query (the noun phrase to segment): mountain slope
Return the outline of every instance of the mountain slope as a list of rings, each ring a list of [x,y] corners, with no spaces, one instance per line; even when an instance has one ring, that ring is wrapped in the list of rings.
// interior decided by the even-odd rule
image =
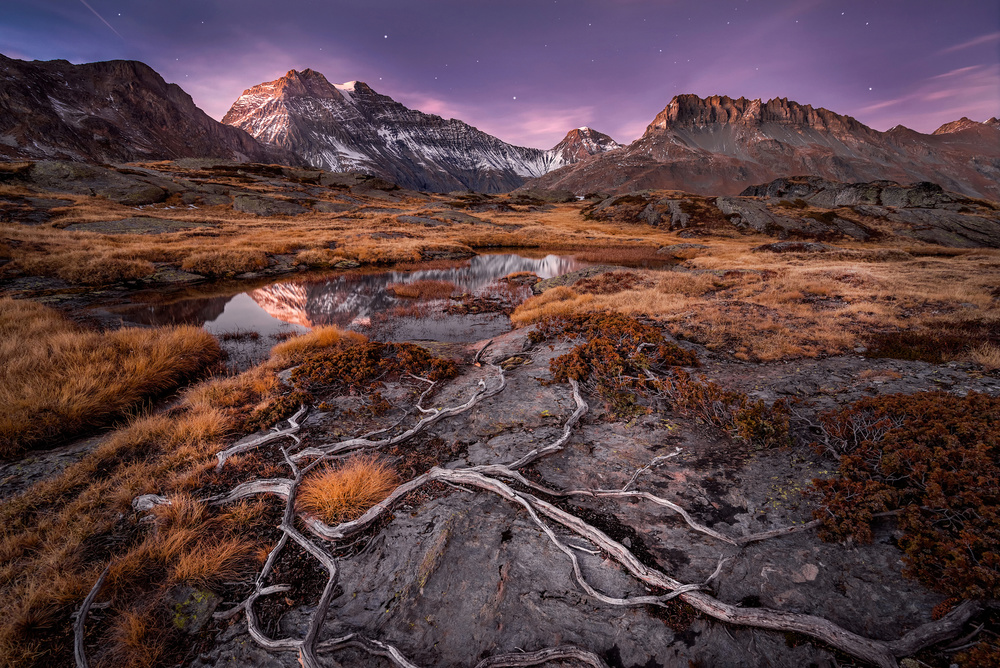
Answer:
[[[246,90],[222,120],[246,131],[260,140],[295,152],[314,166],[333,171],[361,171],[381,176],[408,188],[443,192],[465,188],[487,192],[507,192],[532,177],[536,177],[594,151],[618,147],[607,135],[581,133],[580,138],[566,138],[559,152],[510,145],[457,119],[448,120],[408,108],[359,81],[332,85],[322,74],[309,69],[289,71],[284,77]]]
[[[932,181],[948,189],[970,195],[1000,199],[1000,130],[994,123],[959,122],[938,130],[942,134],[926,135],[900,127],[881,133],[850,117],[781,99],[767,101],[683,95],[675,97],[647,128],[643,136],[625,148],[554,171],[532,183],[528,187],[568,189],[579,193],[598,190],[621,192],[651,188],[684,190],[698,193],[737,194],[748,185],[786,176],[810,174],[847,183],[888,179],[901,182]]]
[[[98,162],[123,162],[191,157],[210,157],[230,160],[290,164],[298,162],[292,154],[263,145],[242,131],[219,123],[205,114],[179,86],[166,83],[151,67],[136,61],[112,61],[75,65],[63,60],[27,62],[0,56],[0,157],[11,159],[40,159],[51,158]]]

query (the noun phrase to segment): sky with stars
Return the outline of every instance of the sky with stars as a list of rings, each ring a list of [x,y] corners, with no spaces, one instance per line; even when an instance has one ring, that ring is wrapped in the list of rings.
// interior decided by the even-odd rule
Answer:
[[[674,95],[684,93],[790,99],[852,116],[881,131],[901,123],[924,133],[965,115],[979,122],[1000,114],[1000,2],[989,0],[272,0],[1,0],[0,5],[0,53],[12,58],[45,60],[61,58],[76,63],[115,59],[139,59],[184,88],[209,115],[219,120],[243,90],[294,69],[313,68],[334,83],[358,79],[414,109],[460,119],[512,143],[549,149],[571,128],[588,125],[624,143],[634,140]]]

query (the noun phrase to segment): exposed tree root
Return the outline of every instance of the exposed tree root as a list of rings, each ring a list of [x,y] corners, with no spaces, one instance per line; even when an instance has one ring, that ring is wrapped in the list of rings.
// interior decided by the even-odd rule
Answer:
[[[215,470],[221,470],[228,458],[241,453],[250,451],[272,442],[288,437],[298,442],[296,434],[301,428],[300,419],[307,413],[308,407],[303,405],[292,417],[288,418],[289,427],[283,430],[276,429],[270,433],[244,442],[238,443],[227,449],[217,454],[218,462]]]
[[[517,469],[562,449],[587,408],[576,382],[570,381],[577,408],[567,420],[560,436],[547,447],[535,449],[511,463],[452,469],[435,468],[399,486],[384,499],[355,520],[331,526],[312,516],[299,516],[310,533],[334,544],[368,527],[387,513],[396,501],[433,480],[491,492],[523,507],[535,524],[571,562],[575,579],[587,595],[613,606],[660,604],[677,596],[712,618],[732,624],[808,635],[857,658],[885,668],[895,668],[897,657],[906,656],[956,635],[965,623],[983,607],[975,602],[964,602],[941,620],[921,626],[892,643],[862,637],[820,617],[764,608],[742,608],[725,603],[700,590],[722,571],[723,560],[704,584],[683,584],[659,570],[643,565],[630,550],[587,522],[528,492],[516,490],[499,478],[509,479],[531,490],[555,497],[578,496],[643,499],[677,512],[692,529],[734,547],[814,528],[818,522],[742,536],[729,536],[697,522],[681,506],[647,492],[627,491],[640,474],[671,454],[637,471],[621,490],[552,490],[527,479]],[[286,500],[281,539],[269,555],[250,597],[238,606],[217,616],[230,617],[242,610],[246,615],[249,632],[256,642],[267,649],[297,651],[304,668],[318,668],[317,652],[352,646],[387,658],[401,668],[417,668],[393,646],[353,634],[329,641],[317,642],[334,592],[338,571],[335,559],[295,529],[294,495],[306,472],[331,455],[355,449],[399,444],[440,420],[469,410],[483,399],[498,394],[506,385],[502,369],[496,366],[501,382],[491,390],[482,379],[478,390],[465,404],[445,409],[424,409],[419,405],[434,385],[422,394],[417,406],[426,416],[408,430],[392,438],[377,441],[362,437],[302,450],[292,455],[282,450],[295,478],[258,480],[239,485],[227,494],[205,500],[219,505],[259,494],[274,494]],[[276,559],[290,538],[326,567],[329,577],[304,639],[270,639],[260,630],[252,606],[258,597],[286,590],[284,585],[263,587]],[[591,551],[562,541],[546,520],[588,541],[647,586],[669,592],[663,595],[614,598],[597,591],[586,580],[574,550]],[[529,666],[559,659],[572,659],[586,665],[604,667],[604,662],[597,656],[575,647],[557,647],[530,653],[501,655],[482,660],[476,668]],[[299,424],[290,419],[291,428],[233,447],[219,455],[220,467],[229,456],[294,433]],[[299,469],[299,461],[314,458],[308,466]]]
[[[85,627],[87,615],[110,570],[110,564],[105,568],[81,605],[80,609],[76,612],[76,619],[73,626],[74,634],[74,657],[77,668],[88,668],[88,663],[85,648]]]
[[[436,409],[421,409],[425,416],[408,430],[394,437],[378,440],[362,437],[303,449],[291,457],[297,462],[310,457],[317,457],[365,448],[375,448],[390,447],[406,441],[441,420],[458,415],[467,411],[483,400],[499,394],[507,385],[503,370],[500,366],[495,366],[499,376],[499,385],[489,390],[485,381],[479,380],[479,388],[467,402],[458,406]]]
[[[556,660],[571,660],[577,662],[577,665],[585,665],[594,668],[607,668],[606,662],[595,654],[572,646],[561,646],[533,652],[503,654],[487,658],[476,664],[475,668],[519,668],[533,666]]]

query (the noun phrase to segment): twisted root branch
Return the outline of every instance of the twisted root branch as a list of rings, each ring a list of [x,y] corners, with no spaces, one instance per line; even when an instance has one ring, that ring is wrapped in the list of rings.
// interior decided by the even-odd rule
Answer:
[[[448,470],[436,467],[396,488],[388,497],[355,520],[331,527],[315,517],[301,516],[310,534],[335,543],[372,525],[401,498],[429,482],[438,481],[489,491],[523,507],[535,524],[571,561],[575,579],[588,595],[611,605],[662,605],[666,599],[679,597],[710,617],[733,624],[808,635],[846,653],[884,668],[896,668],[896,657],[906,656],[955,635],[982,605],[966,601],[941,620],[919,627],[893,643],[865,638],[816,616],[763,608],[740,608],[720,601],[701,590],[705,584],[683,584],[660,571],[643,565],[629,549],[579,518],[527,492],[519,492],[497,478],[511,479],[527,488],[553,497],[580,496],[643,499],[677,512],[692,529],[735,547],[814,528],[818,522],[737,537],[729,536],[696,522],[681,506],[646,492],[627,491],[643,468],[620,490],[552,490],[529,480],[515,470],[562,449],[587,409],[576,382],[571,381],[576,409],[567,420],[561,435],[549,447],[537,448],[508,465],[499,464]],[[376,441],[363,437],[307,449],[285,457],[296,478],[259,480],[240,485],[227,494],[208,500],[217,505],[266,492],[286,498],[282,539],[271,553],[257,581],[254,594],[238,607],[246,611],[251,636],[266,649],[298,651],[304,668],[319,667],[316,652],[352,646],[387,658],[400,668],[417,668],[393,646],[353,634],[332,641],[316,642],[331,601],[338,570],[333,559],[294,528],[294,495],[305,472],[331,455],[363,447],[379,447],[401,443],[442,419],[465,412],[484,399],[499,393],[506,385],[502,369],[497,366],[501,383],[490,391],[482,380],[479,389],[465,404],[445,409],[422,409],[426,415],[414,427],[393,438]],[[327,568],[330,576],[304,640],[272,640],[259,631],[251,606],[257,597],[283,590],[281,585],[262,587],[275,559],[290,537]],[[593,544],[645,585],[670,592],[664,596],[611,597],[598,592],[586,582],[574,550],[591,551],[562,542],[543,517]],[[601,667],[605,665],[598,656],[577,648],[557,647],[530,653],[500,655],[481,661],[477,668],[530,666],[556,659],[573,659],[587,665]],[[297,463],[308,456],[317,458],[301,471]],[[721,560],[706,584],[719,574],[725,561]],[[260,438],[241,447],[259,447]],[[226,460],[220,452],[220,466]],[[233,610],[219,614],[232,616]]]

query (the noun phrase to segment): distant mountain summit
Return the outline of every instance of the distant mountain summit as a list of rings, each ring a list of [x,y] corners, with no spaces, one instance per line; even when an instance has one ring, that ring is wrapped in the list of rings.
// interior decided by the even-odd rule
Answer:
[[[610,137],[589,130],[578,138],[569,136],[554,149],[548,151],[511,145],[461,121],[412,110],[358,81],[335,85],[313,69],[300,71],[292,70],[279,79],[254,86],[243,93],[223,119],[223,123],[241,128],[261,141],[295,152],[313,166],[333,171],[361,171],[381,176],[407,188],[443,192],[465,188],[485,192],[509,192],[529,179],[598,152],[618,147]]]
[[[565,138],[549,151],[555,158],[554,162],[561,166],[576,163],[593,155],[621,148],[621,145],[616,142],[609,136],[587,127],[581,127],[568,132]]]
[[[887,179],[903,183],[930,181],[964,194],[1000,200],[1000,124],[994,119],[981,124],[965,119],[944,126],[931,136],[899,126],[887,132],[876,131],[851,117],[783,99],[763,100],[714,96],[679,95],[673,98],[648,126],[642,137],[611,155],[603,155],[548,173],[525,187],[566,189],[579,193],[597,191],[622,192],[646,189],[673,189],[706,194],[735,195],[749,185],[791,175],[809,174],[844,182],[863,182]]]
[[[178,85],[166,83],[153,69],[140,62],[121,60],[75,65],[64,60],[27,62],[0,56],[0,157],[8,159],[42,159],[51,158],[110,163],[195,157],[208,157],[229,160],[290,164],[298,161],[290,153],[263,145],[243,131],[222,124],[206,115]]]

